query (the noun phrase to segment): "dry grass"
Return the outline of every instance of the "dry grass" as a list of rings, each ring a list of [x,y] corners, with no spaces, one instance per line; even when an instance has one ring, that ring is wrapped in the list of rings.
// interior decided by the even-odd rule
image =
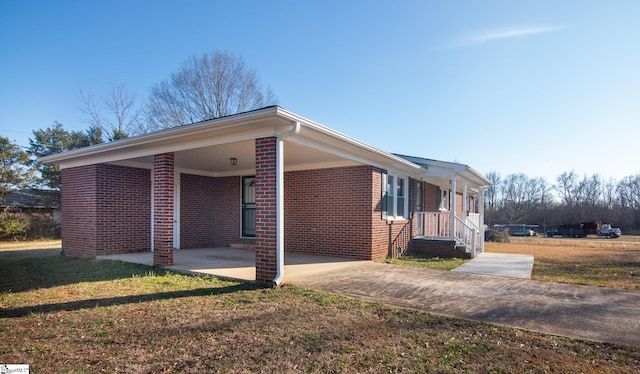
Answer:
[[[439,270],[451,270],[467,262],[467,259],[434,257],[421,255],[416,255],[412,256],[404,256],[397,258],[386,259],[386,262],[392,264]]]
[[[147,373],[284,372],[330,373],[397,372],[535,372],[640,373],[640,352],[637,348],[582,341],[430,315],[298,288],[264,289],[245,283],[181,275],[151,267],[110,261],[94,261],[61,257],[56,250],[0,251],[0,261],[7,270],[0,275],[0,363],[28,363],[34,373],[62,372],[70,373],[125,372]]]
[[[493,252],[530,254],[534,256],[534,267],[531,279],[547,281],[631,289],[640,289],[640,241],[630,240],[636,238],[623,237],[619,239],[594,238],[580,239],[548,238],[535,237],[531,238],[511,238],[511,243],[486,243],[486,251]]]

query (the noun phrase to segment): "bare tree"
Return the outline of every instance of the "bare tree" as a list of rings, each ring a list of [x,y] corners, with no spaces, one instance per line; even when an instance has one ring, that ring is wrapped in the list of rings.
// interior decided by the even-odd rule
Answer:
[[[503,182],[503,190],[502,194],[504,200],[503,204],[507,217],[509,223],[525,223],[528,215],[532,207],[540,201],[541,197],[537,187],[535,180],[531,180],[524,174],[520,173],[518,174],[511,174],[506,177]]]
[[[618,184],[616,190],[620,200],[620,205],[623,207],[632,209],[640,211],[640,174],[636,174],[635,176],[629,176],[622,179]]]
[[[161,82],[152,87],[148,105],[148,122],[151,129],[174,127],[260,108],[275,103],[276,100],[270,88],[263,88],[255,72],[247,67],[244,58],[227,52],[217,51],[210,55],[206,53],[199,57],[193,56],[185,61],[180,71],[171,75],[169,79]]]
[[[575,187],[578,183],[578,176],[573,170],[569,172],[564,172],[556,178],[557,183],[554,187],[559,194],[561,199],[568,208],[573,208],[576,200],[575,191]]]
[[[100,109],[96,104],[93,93],[80,90],[81,98],[83,106],[82,110],[86,116],[84,120],[93,127],[101,129],[111,141],[146,132],[142,124],[142,120],[141,110],[136,101],[136,95],[129,92],[125,83],[121,82],[111,82],[107,95],[102,100],[103,108],[106,109],[107,114],[103,115]]]
[[[485,200],[487,205],[489,209],[494,210],[498,208],[497,204],[498,204],[499,195],[500,191],[500,185],[502,181],[500,174],[496,171],[492,171],[486,174],[487,179],[491,182],[491,186],[485,190]]]
[[[602,189],[602,193],[605,209],[613,209],[616,204],[616,183],[615,179],[611,178],[603,184]]]

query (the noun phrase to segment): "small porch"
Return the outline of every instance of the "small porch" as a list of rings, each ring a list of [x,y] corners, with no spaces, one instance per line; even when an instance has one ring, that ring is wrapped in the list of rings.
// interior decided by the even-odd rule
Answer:
[[[434,244],[442,244],[440,242],[451,242],[456,250],[455,257],[467,257],[463,254],[468,254],[469,258],[474,258],[480,253],[484,252],[484,239],[483,230],[480,229],[481,225],[481,215],[477,213],[469,213],[461,217],[448,211],[441,212],[417,212],[415,218],[417,221],[417,230],[413,240],[430,241]]]
[[[421,180],[431,186],[429,191],[425,186],[423,199],[415,201],[415,209],[411,214],[411,220],[408,226],[411,232],[402,240],[395,240],[398,242],[403,241],[405,251],[440,256],[451,257],[474,258],[484,251],[484,190],[490,185],[490,181],[468,166],[463,164],[434,160],[411,156],[397,155],[407,160],[422,166],[425,172]],[[394,256],[402,251],[389,252]],[[396,249],[401,246],[394,243]],[[419,191],[418,196],[423,195]]]

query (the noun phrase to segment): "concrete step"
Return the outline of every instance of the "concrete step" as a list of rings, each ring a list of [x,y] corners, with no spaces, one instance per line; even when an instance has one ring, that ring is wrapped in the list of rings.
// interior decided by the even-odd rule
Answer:
[[[256,247],[255,244],[243,243],[231,243],[230,246],[231,248],[236,249],[251,250],[255,251]]]

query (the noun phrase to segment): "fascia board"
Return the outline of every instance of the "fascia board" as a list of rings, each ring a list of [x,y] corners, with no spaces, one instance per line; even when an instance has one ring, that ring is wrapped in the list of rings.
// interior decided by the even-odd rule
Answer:
[[[471,176],[467,179],[473,180],[477,186],[481,188],[486,187],[488,187],[492,185],[491,181],[489,180],[478,172],[470,167],[467,167],[466,172]]]
[[[252,116],[249,121],[239,121],[233,116],[234,121],[226,120],[227,121],[214,120],[203,123],[165,130],[160,132],[122,140],[69,151],[41,158],[40,162],[51,163],[58,163],[61,168],[67,168],[92,164],[112,162],[170,152],[175,152],[190,149],[273,136],[289,129],[290,123],[284,121],[280,121],[269,111],[268,116],[263,115],[260,117]]]
[[[440,166],[432,165],[427,165],[427,169],[426,176],[429,177],[451,177],[457,174],[454,169]]]
[[[364,150],[351,147],[344,143],[332,142],[329,143],[321,141],[320,137],[296,136],[286,140],[341,157],[342,158],[366,165],[371,165],[378,168],[386,170],[400,170],[404,173],[414,175],[420,172],[420,167],[414,164],[398,163],[383,156],[373,153],[368,153]]]
[[[210,120],[183,126],[165,129],[155,132],[136,136],[115,141],[67,151],[56,154],[43,157],[39,160],[42,162],[54,163],[58,161],[72,157],[81,156],[89,156],[107,151],[112,151],[154,143],[168,139],[179,139],[186,136],[201,136],[225,130],[233,129],[237,127],[248,123],[266,120],[270,118],[275,119],[277,114],[276,107],[271,107],[260,110],[217,119]]]
[[[279,114],[283,117],[301,124],[301,130],[299,134],[287,140],[294,142],[364,164],[368,164],[383,169],[388,169],[392,168],[414,176],[421,175],[422,167],[392,154],[381,150],[305,118],[279,108]]]

